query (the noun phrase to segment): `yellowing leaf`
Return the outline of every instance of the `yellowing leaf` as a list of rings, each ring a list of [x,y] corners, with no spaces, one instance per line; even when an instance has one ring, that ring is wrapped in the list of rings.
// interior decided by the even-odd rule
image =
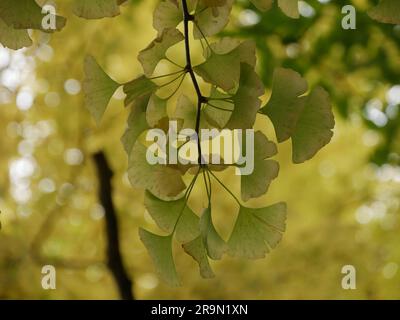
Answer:
[[[174,28],[183,20],[183,14],[176,0],[168,0],[164,1],[161,1],[156,8],[153,15],[153,27],[161,34],[165,29],[169,29]]]
[[[396,0],[381,0],[378,5],[374,7],[368,11],[368,15],[375,20],[384,23],[396,24],[400,24],[400,1]]]
[[[210,46],[213,52],[221,55],[230,53],[231,52],[239,57],[239,61],[243,62],[255,67],[256,63],[256,47],[255,42],[251,40],[241,41],[237,39],[228,37],[224,37],[219,41],[211,44]],[[207,51],[207,56],[211,55]]]
[[[278,5],[284,13],[288,16],[292,18],[299,18],[298,1],[299,0],[278,0]]]
[[[28,47],[32,45],[32,41],[30,38],[27,30],[19,29],[15,29],[9,26],[0,18],[0,43],[5,47],[15,50],[20,49],[24,47]]]
[[[205,209],[200,219],[200,227],[202,240],[205,248],[209,257],[214,260],[218,260],[222,258],[222,256],[227,250],[227,246],[224,240],[220,236],[216,230],[213,223],[211,213],[211,206],[210,208]]]
[[[229,18],[232,8],[233,0],[226,0],[226,3],[224,5],[216,7],[207,7],[201,2],[198,3],[195,13],[195,20],[194,35],[195,39],[203,38],[203,36],[209,37],[214,35],[221,31],[227,24],[229,22]]]
[[[125,106],[129,106],[132,103],[137,99],[141,97],[149,95],[155,92],[158,88],[158,86],[153,82],[145,76],[141,76],[124,85],[123,90],[124,88],[124,93],[127,95],[125,101]]]
[[[74,14],[80,17],[88,19],[98,19],[106,17],[113,17],[119,15],[120,11],[119,6],[117,0],[75,0],[74,3],[73,10]]]
[[[66,20],[64,17],[58,16],[55,17],[56,21],[56,29],[43,29],[42,22],[46,15],[42,13],[42,8],[33,0],[1,0],[0,5],[0,17],[9,27],[13,27],[15,29],[35,29],[50,33],[52,32],[61,30],[66,24]]]
[[[147,76],[151,76],[160,61],[165,58],[166,53],[169,48],[174,45],[185,39],[182,33],[176,29],[165,29],[159,37],[150,43],[150,45],[139,53],[138,59],[141,63],[143,67],[144,71]]]
[[[277,151],[275,144],[267,139],[267,137],[261,132],[259,131],[255,133],[254,158],[254,172],[250,175],[241,175],[241,195],[243,200],[247,201],[252,198],[256,198],[266,193],[272,180],[278,176],[279,168],[279,164],[275,161],[266,159],[276,155]]]
[[[147,148],[138,141],[137,140],[130,154],[128,168],[128,177],[133,187],[150,190],[149,191],[153,194],[162,199],[174,197],[178,196],[186,187],[182,179],[180,171],[165,165],[158,164],[154,165],[149,164],[146,158]]]
[[[203,278],[211,278],[215,277],[215,276],[209,264],[209,263],[205,247],[201,237],[200,236],[187,243],[183,244],[183,247],[186,253],[188,253],[198,264],[200,269],[200,273]]]
[[[228,243],[230,255],[243,258],[256,259],[264,258],[266,254],[272,249],[275,248],[282,238],[282,234],[285,230],[286,226],[286,205],[283,203],[279,203],[268,207],[254,209],[241,206],[236,222]]]
[[[177,274],[172,251],[172,236],[162,236],[156,235],[143,229],[139,229],[139,235],[141,240],[147,249],[150,256],[160,277],[165,281],[171,286],[179,286],[180,282]]]
[[[200,235],[199,227],[199,219],[196,215],[185,203],[185,198],[181,198],[177,200],[169,201],[165,201],[156,197],[148,191],[146,191],[144,204],[147,210],[156,223],[158,227],[169,234],[173,232],[176,224],[175,236],[177,240],[182,243],[190,242]]]
[[[250,2],[252,2],[255,7],[261,11],[266,11],[270,9],[273,3],[273,0],[250,0]]]
[[[120,85],[109,77],[103,70],[92,56],[86,56],[84,64],[85,79],[83,84],[83,88],[85,95],[85,102],[87,107],[92,115],[95,119],[97,123],[99,123],[104,113],[111,98],[117,89]]]

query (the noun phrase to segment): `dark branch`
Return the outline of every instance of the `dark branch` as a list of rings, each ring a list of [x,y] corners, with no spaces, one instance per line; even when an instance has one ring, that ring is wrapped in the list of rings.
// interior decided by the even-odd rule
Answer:
[[[122,257],[120,251],[119,232],[116,212],[112,198],[112,190],[111,181],[113,173],[109,166],[105,156],[103,152],[100,152],[94,155],[94,159],[97,169],[99,181],[99,198],[105,211],[106,226],[108,245],[107,252],[108,266],[114,277],[117,284],[122,299],[127,300],[132,300],[134,299],[132,291],[132,283],[123,265]]]

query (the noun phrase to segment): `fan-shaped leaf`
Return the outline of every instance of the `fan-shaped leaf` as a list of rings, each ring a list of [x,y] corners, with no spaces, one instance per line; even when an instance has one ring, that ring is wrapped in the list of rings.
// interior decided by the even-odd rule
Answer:
[[[183,247],[186,253],[190,255],[198,264],[200,269],[200,273],[203,278],[211,278],[215,277],[215,276],[209,264],[206,249],[202,240],[201,235],[193,240],[187,243],[183,244]]]
[[[9,26],[0,18],[0,43],[5,47],[15,50],[20,49],[24,47],[28,47],[32,45],[32,41],[30,38],[27,30],[19,29],[15,29]]]
[[[380,22],[394,24],[400,24],[400,1],[396,0],[381,0],[378,5],[369,10],[368,13],[371,18]]]

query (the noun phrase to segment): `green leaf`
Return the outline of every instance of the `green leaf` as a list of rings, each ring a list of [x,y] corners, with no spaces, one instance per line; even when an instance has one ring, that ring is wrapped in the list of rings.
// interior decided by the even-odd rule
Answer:
[[[165,201],[155,196],[150,192],[146,191],[144,203],[147,210],[160,229],[170,234],[173,232],[176,224],[175,236],[177,240],[182,243],[190,242],[191,241],[200,235],[199,226],[199,219],[195,213],[185,204],[186,200],[185,197],[171,201]]]
[[[149,164],[146,158],[147,148],[138,141],[137,141],[132,149],[129,159],[128,170],[128,177],[133,187],[150,190],[149,191],[158,197],[163,199],[168,198],[175,197],[181,193],[186,187],[182,179],[180,171],[165,165],[159,165],[161,164],[153,165]]]
[[[103,70],[92,56],[86,56],[84,64],[84,68],[85,78],[83,85],[83,89],[85,94],[85,102],[87,107],[92,115],[95,119],[97,123],[99,123],[107,107],[111,98],[120,85],[120,84],[111,79]]]
[[[332,130],[335,125],[328,94],[322,88],[317,87],[311,92],[309,96],[302,96],[307,90],[307,82],[296,72],[289,69],[284,69],[280,68],[275,71],[271,98],[266,107],[262,109],[262,113],[268,115],[274,126],[278,142],[283,142],[292,137],[293,153],[293,163],[299,163],[304,162],[313,156],[324,146],[330,141],[333,135]]]
[[[230,53],[234,54],[238,56],[240,62],[243,62],[255,67],[256,63],[256,43],[252,40],[241,41],[237,39],[228,37],[224,37],[219,41],[211,44],[210,46],[213,52],[222,55]],[[210,50],[207,50],[206,58],[211,55]]]
[[[299,97],[305,94],[308,88],[306,80],[301,77],[301,75],[291,69],[277,68],[274,72],[273,78],[272,95],[266,107],[262,109],[263,113],[269,116],[274,125],[277,138],[279,143],[285,141],[291,137],[295,128],[299,116],[304,104],[304,99]]]
[[[158,86],[153,82],[145,76],[144,75],[139,77],[124,85],[123,90],[124,88],[124,93],[127,95],[125,101],[125,106],[129,106],[132,103],[137,99],[141,97],[149,95],[155,92],[158,88]]]
[[[211,259],[216,260],[221,259],[223,254],[228,250],[227,245],[224,240],[220,237],[213,224],[211,213],[211,206],[210,208],[205,209],[200,219],[200,227],[202,240],[206,249],[208,255]]]
[[[208,123],[211,124],[215,127],[220,128],[225,128],[231,116],[231,113],[234,107],[233,104],[229,102],[221,99],[226,99],[231,97],[231,96],[220,91],[214,86],[212,86],[209,98],[210,98],[209,102],[213,106],[206,105],[203,110],[205,118],[206,118]]]
[[[183,121],[182,128],[184,129],[186,128],[195,129],[196,125],[197,107],[186,95],[180,95],[178,99],[174,115],[175,118]],[[200,128],[208,128],[209,126],[206,121],[205,117],[201,116],[200,123]],[[203,110],[201,113],[203,114]]]
[[[400,1],[396,0],[381,0],[378,5],[374,7],[368,11],[368,15],[373,19],[383,23],[396,24],[400,24]]]
[[[11,49],[16,50],[20,49],[24,47],[28,47],[32,45],[32,41],[30,38],[27,30],[19,30],[9,26],[0,18],[0,42],[3,46]]]
[[[160,61],[165,58],[166,53],[169,48],[174,45],[185,39],[182,33],[176,29],[165,29],[158,38],[151,42],[149,46],[145,49],[140,52],[138,58],[142,65],[145,73],[147,76],[151,76]]]
[[[275,144],[267,139],[267,137],[261,132],[259,131],[255,133],[254,158],[254,170],[251,175],[241,175],[241,196],[244,201],[247,201],[252,198],[256,198],[266,193],[272,181],[278,176],[279,170],[279,164],[274,160],[265,160],[277,154],[277,149]]]
[[[282,203],[280,203],[263,208],[252,209],[241,206],[233,231],[228,242],[229,250],[229,254],[236,257],[252,259],[257,259],[264,258],[266,254],[270,252],[271,249],[275,248],[281,239],[286,227],[286,204]]]
[[[297,123],[296,128],[292,137],[293,153],[293,163],[301,163],[311,158],[323,147],[330,142],[333,135],[332,129],[334,128],[335,123],[331,105],[329,95],[322,87],[316,87],[307,98],[304,108]]]
[[[87,19],[98,19],[106,17],[114,17],[120,14],[120,9],[117,0],[75,0],[73,7],[73,13],[79,17]]]
[[[147,231],[143,229],[139,229],[139,235],[141,240],[147,249],[152,260],[158,273],[163,280],[167,282],[171,286],[179,286],[180,282],[177,274],[172,251],[172,236],[162,236],[156,235]]]
[[[124,148],[128,155],[129,155],[131,151],[137,140],[142,133],[149,128],[146,117],[147,107],[149,103],[150,96],[149,95],[143,96],[135,100],[131,106],[131,111],[128,120],[128,127],[121,140],[123,144]]]
[[[214,35],[221,31],[228,23],[233,4],[233,0],[226,0],[225,4],[221,6],[215,7],[207,7],[200,1],[197,6],[195,13],[195,20],[194,35],[195,39],[200,39],[204,37],[209,37]]]
[[[205,62],[198,66],[194,67],[194,71],[200,76],[207,82],[215,85],[221,88],[226,91],[230,91],[236,87],[239,81],[240,75],[240,59],[238,55],[233,51],[229,53],[221,55],[213,52]]]
[[[150,127],[154,127],[158,125],[161,120],[162,119],[168,116],[167,113],[167,100],[159,98],[156,94],[152,94],[149,101],[146,112],[146,120]]]
[[[256,117],[261,105],[261,100],[258,98],[263,95],[265,91],[263,83],[257,74],[251,66],[245,63],[241,63],[240,80],[239,88],[233,97],[234,107],[232,114],[226,127],[230,129],[249,129],[253,127]]]
[[[58,16],[55,17],[56,21],[56,30],[48,29],[43,29],[42,24],[43,19],[48,15],[42,13],[42,9],[35,1],[31,0],[1,0],[0,5],[0,17],[9,27],[13,27],[15,29],[35,29],[50,33],[61,30],[66,24],[66,20],[64,17]]]
[[[273,0],[250,0],[257,9],[261,11],[266,11],[272,8]]]
[[[190,242],[183,244],[183,248],[187,254],[188,254],[199,264],[200,272],[201,276],[204,278],[211,278],[215,277],[215,275],[210,267],[205,247],[201,237],[201,235]]]
[[[299,13],[298,4],[298,0],[278,0],[278,5],[284,13],[288,16],[292,18],[298,18],[300,17]]]

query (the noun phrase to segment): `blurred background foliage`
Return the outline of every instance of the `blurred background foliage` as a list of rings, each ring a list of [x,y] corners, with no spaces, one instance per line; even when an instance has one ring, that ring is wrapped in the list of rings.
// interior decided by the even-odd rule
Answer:
[[[287,201],[289,209],[288,226],[282,243],[263,260],[247,261],[227,258],[213,264],[217,277],[211,281],[201,279],[194,261],[180,250],[176,250],[176,262],[184,286],[171,289],[159,280],[137,232],[139,226],[157,230],[143,205],[143,191],[131,188],[126,176],[127,158],[119,141],[124,131],[128,112],[122,105],[123,93],[118,91],[101,124],[97,127],[85,107],[81,90],[84,56],[89,52],[119,82],[127,81],[142,72],[136,56],[156,35],[151,23],[156,0],[133,1],[122,7],[122,15],[112,19],[88,21],[72,16],[68,0],[58,3],[58,12],[69,19],[64,31],[51,35],[33,32],[34,47],[14,52],[0,47],[0,170],[0,201],[2,229],[0,233],[0,298],[79,299],[118,299],[118,291],[105,263],[104,211],[97,197],[98,180],[91,155],[104,149],[114,172],[113,191],[121,232],[121,249],[126,267],[132,279],[136,297],[143,299],[325,299],[400,299],[400,240],[399,235],[400,186],[399,150],[400,58],[400,26],[379,24],[365,14],[376,1],[309,0],[300,2],[301,19],[293,20],[285,16],[276,7],[262,16],[245,0],[238,1],[226,35],[255,39],[259,50],[259,69],[267,88],[267,102],[274,68],[281,66],[292,68],[301,73],[312,85],[322,84],[331,94],[337,121],[334,139],[313,160],[301,165],[293,165],[290,160],[290,142],[279,146],[280,175],[265,196],[252,202],[255,206]],[[237,208],[226,193],[215,184],[215,212],[217,229],[226,237],[233,224]],[[41,266],[53,263],[57,269],[57,290],[44,291],[41,287]],[[357,9],[357,30],[341,29],[341,7],[352,3]],[[343,290],[341,268],[349,264],[357,268],[357,290]],[[192,206],[198,211],[207,204],[204,190],[199,188],[194,191]],[[265,118],[259,118],[256,127],[275,139],[272,124]],[[231,171],[221,175],[239,193],[239,180]],[[180,49],[169,54],[178,61],[185,61]],[[193,54],[201,58],[201,47],[195,47]]]

